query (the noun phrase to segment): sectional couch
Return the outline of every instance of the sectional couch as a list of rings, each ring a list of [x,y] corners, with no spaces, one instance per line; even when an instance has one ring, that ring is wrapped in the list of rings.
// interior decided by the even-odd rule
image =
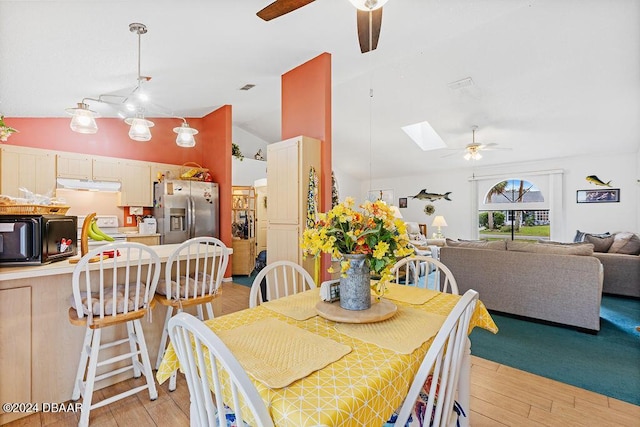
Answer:
[[[601,261],[593,255],[593,245],[586,243],[559,245],[505,241],[473,242],[458,242],[447,239],[447,246],[440,249],[440,259],[452,271],[461,294],[470,289],[478,291],[481,299],[488,309],[570,326],[596,333],[600,328],[600,307],[602,292],[603,270]]]
[[[574,239],[577,242],[588,242],[594,245],[594,256],[600,260],[603,265],[604,272],[603,293],[640,298],[640,236],[630,232],[624,232],[597,234],[585,233],[578,230]]]

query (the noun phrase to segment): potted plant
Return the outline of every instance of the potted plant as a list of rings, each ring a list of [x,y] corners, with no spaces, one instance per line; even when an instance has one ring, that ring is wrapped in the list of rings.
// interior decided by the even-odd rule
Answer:
[[[233,156],[243,162],[244,156],[240,150],[238,144],[234,143],[232,143],[232,156]]]
[[[349,309],[355,309],[342,306],[343,286],[346,282],[351,282],[349,275],[355,273],[359,278],[363,278],[361,286],[366,287],[362,292],[364,297],[363,304],[370,304],[369,295],[369,271],[380,278],[373,290],[381,297],[386,289],[385,284],[394,278],[390,271],[397,259],[414,253],[414,248],[410,245],[405,223],[402,219],[396,218],[390,207],[382,199],[374,202],[367,201],[362,204],[359,211],[354,209],[354,200],[348,196],[344,202],[335,206],[328,213],[320,214],[313,227],[304,230],[301,246],[305,255],[317,256],[321,253],[327,253],[341,260],[341,307]],[[330,267],[329,272],[334,272]]]
[[[4,116],[0,116],[0,141],[5,142],[7,141],[9,136],[14,133],[18,132],[17,130],[5,124],[4,120]]]

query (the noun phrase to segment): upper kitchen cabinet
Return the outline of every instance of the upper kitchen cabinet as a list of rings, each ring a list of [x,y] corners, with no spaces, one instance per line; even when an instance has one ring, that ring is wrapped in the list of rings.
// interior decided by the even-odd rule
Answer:
[[[24,196],[19,190],[21,187],[35,193],[44,195],[55,190],[56,184],[56,158],[54,152],[46,150],[36,149],[25,147],[7,145],[3,145],[0,151],[0,194],[16,197]]]
[[[67,153],[63,154],[58,154],[56,161],[56,176],[59,178],[82,179],[87,180],[92,179],[92,171],[93,167],[90,155]]]
[[[121,162],[115,158],[93,157],[92,162],[92,179],[96,181],[121,181]]]
[[[57,156],[57,177],[62,178],[81,179],[99,181],[121,181],[122,177],[119,159],[106,157],[94,156],[84,154],[64,153]]]
[[[149,207],[153,206],[153,195],[152,186],[151,167],[150,163],[145,162],[127,161],[120,161],[120,167],[122,174],[121,181],[122,185],[120,194],[121,196],[119,206],[142,206]]]

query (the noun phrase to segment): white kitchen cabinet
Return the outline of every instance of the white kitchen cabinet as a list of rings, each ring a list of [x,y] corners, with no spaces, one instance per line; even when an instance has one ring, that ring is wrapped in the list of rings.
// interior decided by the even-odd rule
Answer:
[[[90,156],[83,154],[65,153],[63,154],[58,154],[56,161],[56,176],[59,178],[82,179],[87,180],[92,179],[92,160]]]
[[[121,181],[122,177],[120,166],[120,159],[107,157],[70,153],[57,154],[57,177],[61,178],[82,179],[98,181]]]
[[[315,169],[319,185],[321,177],[321,141],[307,137],[301,136],[268,145],[267,166],[267,215],[268,219],[267,232],[267,251],[268,263],[283,260],[289,260],[304,266],[310,274],[314,275],[312,259],[303,260],[300,240],[306,227],[307,207],[307,198],[309,186],[309,175],[311,166]]]
[[[120,206],[144,206],[149,207],[153,206],[153,197],[151,171],[151,164],[147,162],[121,161],[120,166],[122,173],[122,185],[120,193]]]
[[[17,288],[0,290],[0,344],[0,371],[1,375],[0,386],[0,402],[25,403],[33,402],[31,391],[31,287],[19,287]],[[20,413],[6,413],[0,409],[0,425],[24,416]]]
[[[121,159],[104,157],[92,157],[92,179],[96,181],[121,181],[122,177],[121,168]]]
[[[50,192],[52,195],[56,185],[56,158],[54,152],[50,151],[25,147],[5,145],[0,149],[0,194],[16,197],[21,197],[24,195],[18,190],[22,187],[27,189],[32,192],[44,195]]]

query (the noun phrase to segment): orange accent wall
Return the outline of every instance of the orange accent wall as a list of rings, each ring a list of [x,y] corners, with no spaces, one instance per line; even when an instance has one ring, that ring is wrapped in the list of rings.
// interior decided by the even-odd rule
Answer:
[[[312,137],[322,141],[321,156],[320,187],[320,210],[325,212],[331,209],[332,136],[331,108],[332,104],[331,54],[324,53],[282,75],[282,140],[302,135]],[[331,279],[326,270],[330,262],[329,256],[323,256],[321,269],[323,281]]]
[[[202,154],[202,164],[209,168],[214,181],[219,183],[220,217],[220,238],[230,248],[233,241],[231,235],[232,181],[232,109],[231,105],[225,105],[202,118],[202,136],[208,143]]]
[[[128,136],[129,126],[125,124],[123,120],[115,118],[97,118],[98,133],[90,135],[73,132],[69,126],[71,118],[4,118],[7,124],[19,130],[8,139],[7,144],[69,152],[175,164],[180,164],[190,161],[201,162],[208,143],[202,136],[203,119],[188,119],[189,125],[202,132],[196,136],[196,148],[186,148],[177,146],[175,142],[176,135],[173,131],[174,127],[180,126],[181,121],[177,119],[157,118],[150,118],[156,125],[151,128],[152,138],[149,142],[139,142],[131,140]]]

